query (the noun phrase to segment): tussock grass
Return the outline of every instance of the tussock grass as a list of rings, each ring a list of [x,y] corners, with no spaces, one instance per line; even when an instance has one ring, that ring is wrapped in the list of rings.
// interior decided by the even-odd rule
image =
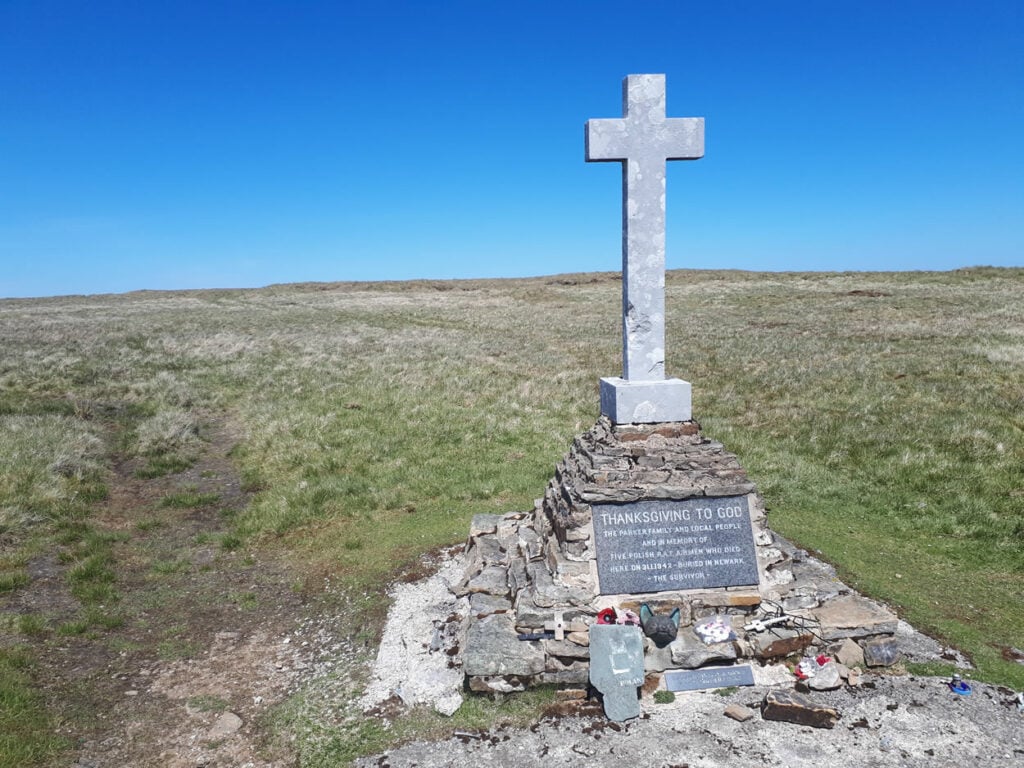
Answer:
[[[254,290],[157,293],[0,302],[0,426],[21,425],[17,439],[0,441],[0,535],[20,535],[37,522],[55,518],[72,544],[90,530],[83,517],[102,470],[96,423],[112,419],[129,438],[122,450],[147,459],[142,473],[183,472],[201,436],[199,413],[228,418],[242,439],[231,455],[253,497],[221,547],[279,547],[290,551],[312,585],[326,577],[379,599],[386,580],[428,549],[463,539],[472,513],[530,509],[574,435],[590,426],[597,415],[597,380],[620,372],[620,282],[615,275],[597,274],[523,280],[297,285]],[[1001,657],[1002,646],[1020,647],[1024,629],[1024,301],[1024,270],[974,268],[942,273],[760,273],[684,271],[667,276],[668,371],[694,383],[694,411],[705,431],[737,453],[766,498],[773,528],[836,564],[844,578],[972,654],[980,677],[1024,689],[1024,668]],[[367,619],[366,637],[373,638],[379,610],[348,606]],[[97,596],[117,582],[83,581]],[[182,653],[169,638],[168,655]]]
[[[53,414],[0,414],[0,516],[0,530],[19,530],[32,523],[54,517],[61,503],[75,498],[77,494],[89,493],[88,484],[98,481],[102,471],[101,460],[104,448],[101,440],[87,424],[74,418]]]
[[[144,456],[154,456],[164,454],[174,454],[194,447],[200,442],[199,425],[194,415],[187,411],[175,408],[166,408],[140,423],[137,428],[137,451]]]

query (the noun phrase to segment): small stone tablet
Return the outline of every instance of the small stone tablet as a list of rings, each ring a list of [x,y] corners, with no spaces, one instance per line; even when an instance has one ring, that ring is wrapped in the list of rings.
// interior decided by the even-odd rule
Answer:
[[[627,625],[595,625],[589,627],[590,649],[590,680],[594,687],[603,694],[605,714],[609,719],[621,722],[641,715],[637,689],[644,683],[644,659],[643,636],[639,627]]]

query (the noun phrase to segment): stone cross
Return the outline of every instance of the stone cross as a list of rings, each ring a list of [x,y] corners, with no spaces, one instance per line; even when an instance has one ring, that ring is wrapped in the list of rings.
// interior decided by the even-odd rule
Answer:
[[[622,163],[623,187],[622,207],[623,235],[623,376],[601,379],[601,411],[616,423],[648,423],[691,420],[691,390],[689,382],[664,377],[665,341],[665,181],[667,160],[698,159],[704,154],[704,118],[665,118],[665,75],[630,75],[623,80],[623,118],[593,119],[586,121],[586,161],[617,161]]]

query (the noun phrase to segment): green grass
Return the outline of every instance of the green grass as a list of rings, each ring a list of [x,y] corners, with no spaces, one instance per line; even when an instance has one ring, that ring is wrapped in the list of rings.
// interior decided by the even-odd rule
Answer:
[[[255,593],[247,591],[232,591],[228,596],[228,600],[235,605],[241,610],[253,610],[258,606],[259,598]]]
[[[610,274],[551,279],[277,286],[261,290],[165,293],[0,302],[0,530],[22,560],[0,568],[0,598],[27,589],[25,548],[47,530],[63,550],[72,586],[96,608],[117,599],[118,541],[91,543],[101,528],[89,518],[105,494],[106,458],[114,450],[140,461],[162,487],[165,508],[190,510],[221,502],[217,495],[189,487],[168,492],[167,479],[209,443],[200,425],[218,419],[239,436],[230,455],[252,500],[240,512],[224,515],[223,551],[272,549],[286,553],[309,589],[325,580],[367,598],[344,607],[368,644],[379,629],[383,588],[391,577],[432,547],[463,540],[473,513],[530,509],[574,435],[590,427],[597,416],[597,378],[620,372],[620,280]],[[694,413],[707,433],[737,453],[766,498],[772,528],[835,564],[842,578],[968,653],[979,667],[973,677],[1024,689],[1024,667],[1002,658],[1003,646],[1022,647],[1024,619],[1024,270],[975,268],[937,273],[808,273],[674,272],[667,275],[668,371],[694,383]],[[306,765],[331,765],[395,737],[355,718],[344,735],[318,726],[319,711],[304,707],[298,744]],[[167,653],[179,658],[187,639],[167,638]],[[152,530],[148,517],[135,526],[138,536]]]
[[[26,572],[17,571],[11,572],[0,573],[0,593],[12,591],[25,586],[29,583],[29,578]]]
[[[159,658],[170,661],[185,660],[194,658],[200,653],[201,649],[200,645],[196,642],[174,637],[162,639],[158,644],[157,649]]]
[[[163,454],[147,457],[147,464],[135,472],[136,477],[143,479],[151,479],[179,473],[193,466],[196,460],[195,456],[181,456],[173,454]]]
[[[54,734],[54,725],[42,701],[42,697],[34,691],[30,654],[18,647],[0,647],[0,764],[12,766],[29,766],[38,764],[60,753],[67,745],[64,739]]]
[[[187,701],[187,706],[192,710],[199,712],[206,712],[221,713],[228,709],[230,705],[228,701],[220,697],[212,695],[205,694],[190,697]]]
[[[48,623],[45,617],[38,614],[31,613],[18,616],[18,631],[24,635],[31,636],[40,636],[46,633],[48,627]]]
[[[468,697],[458,711],[449,719],[421,706],[403,711],[401,716],[389,721],[379,718],[363,717],[351,706],[332,707],[332,719],[329,724],[318,714],[325,703],[317,700],[327,692],[313,687],[272,712],[263,726],[286,740],[296,735],[299,763],[304,768],[329,768],[347,765],[356,757],[382,751],[393,745],[414,739],[439,740],[450,738],[454,731],[485,731],[496,725],[524,727],[534,721],[553,700],[553,690],[545,687],[498,699],[480,696]]]

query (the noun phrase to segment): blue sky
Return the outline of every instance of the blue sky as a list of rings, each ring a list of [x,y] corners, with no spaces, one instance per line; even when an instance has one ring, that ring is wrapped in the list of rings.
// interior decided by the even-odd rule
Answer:
[[[1024,6],[1019,2],[550,2],[294,2],[0,0],[0,297],[202,287],[250,287],[279,282],[535,275],[620,268],[620,165],[584,162],[583,124],[587,118],[621,116],[621,79],[629,73],[666,73],[669,117],[706,117],[706,157],[669,165],[666,258],[670,267],[800,270],[947,269],[971,265],[1024,265]]]

